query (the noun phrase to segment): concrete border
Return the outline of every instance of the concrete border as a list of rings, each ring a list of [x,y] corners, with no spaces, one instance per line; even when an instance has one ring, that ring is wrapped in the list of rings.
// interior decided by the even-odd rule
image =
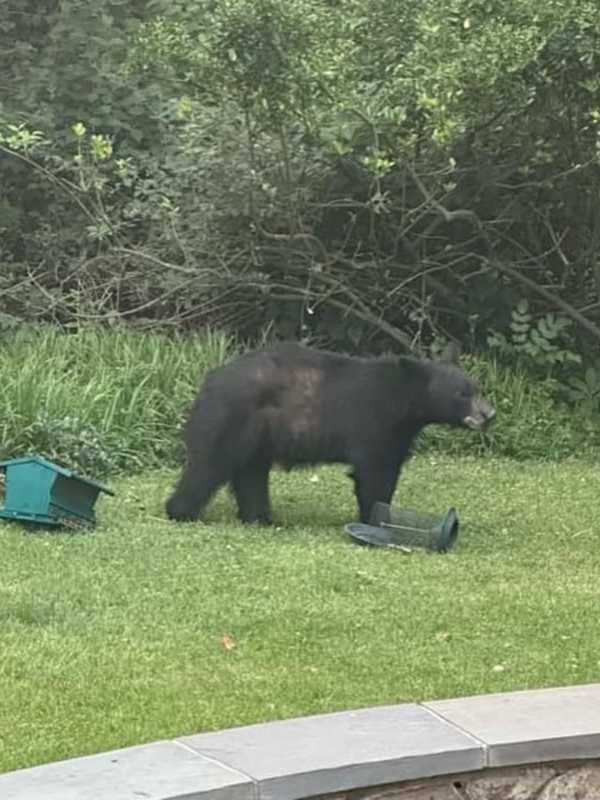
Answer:
[[[588,685],[476,696],[431,702],[384,706],[285,720],[201,734],[62,761],[0,775],[1,800],[212,800],[301,800],[319,795],[462,773],[484,772],[491,768],[575,759],[584,760],[600,758],[600,683]]]

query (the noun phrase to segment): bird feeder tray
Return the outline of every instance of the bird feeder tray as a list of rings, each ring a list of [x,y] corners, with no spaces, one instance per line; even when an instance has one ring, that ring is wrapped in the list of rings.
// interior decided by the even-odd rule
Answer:
[[[113,496],[114,492],[107,487],[95,481],[77,474],[73,471],[39,456],[28,456],[0,462],[0,468],[5,474],[4,503],[0,510],[0,518],[51,526],[87,527],[95,525],[96,521],[94,506],[100,491]]]

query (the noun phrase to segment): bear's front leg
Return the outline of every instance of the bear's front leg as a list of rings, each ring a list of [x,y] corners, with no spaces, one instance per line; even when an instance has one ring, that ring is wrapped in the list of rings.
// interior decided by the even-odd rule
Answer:
[[[373,507],[377,501],[390,504],[396,488],[399,475],[399,466],[397,462],[383,461],[379,458],[370,457],[363,457],[360,462],[353,464],[352,476],[354,480],[356,497],[358,505],[360,522],[367,524]]]

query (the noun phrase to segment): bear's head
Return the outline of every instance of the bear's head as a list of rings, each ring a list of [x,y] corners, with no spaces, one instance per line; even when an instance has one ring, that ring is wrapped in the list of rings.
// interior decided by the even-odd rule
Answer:
[[[481,430],[494,419],[496,412],[494,408],[483,396],[477,383],[457,365],[459,352],[456,346],[450,345],[437,361],[429,362],[429,378],[425,411],[428,422],[446,424],[454,426],[465,426],[475,430]]]

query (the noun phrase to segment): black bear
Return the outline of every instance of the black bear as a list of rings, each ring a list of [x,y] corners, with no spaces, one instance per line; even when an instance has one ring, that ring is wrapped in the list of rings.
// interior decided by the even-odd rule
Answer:
[[[367,522],[374,502],[391,502],[402,466],[418,433],[428,424],[444,424],[481,429],[496,415],[494,409],[481,395],[475,382],[451,362],[456,353],[436,361],[420,360],[410,356],[361,358],[312,349],[296,343],[284,343],[246,354],[209,372],[193,405],[185,429],[187,461],[180,480],[166,507],[168,517],[177,520],[195,520],[216,490],[229,482],[237,502],[239,518],[246,523],[270,524],[269,473],[275,463],[288,470],[297,465],[340,462],[350,465],[361,521]]]

